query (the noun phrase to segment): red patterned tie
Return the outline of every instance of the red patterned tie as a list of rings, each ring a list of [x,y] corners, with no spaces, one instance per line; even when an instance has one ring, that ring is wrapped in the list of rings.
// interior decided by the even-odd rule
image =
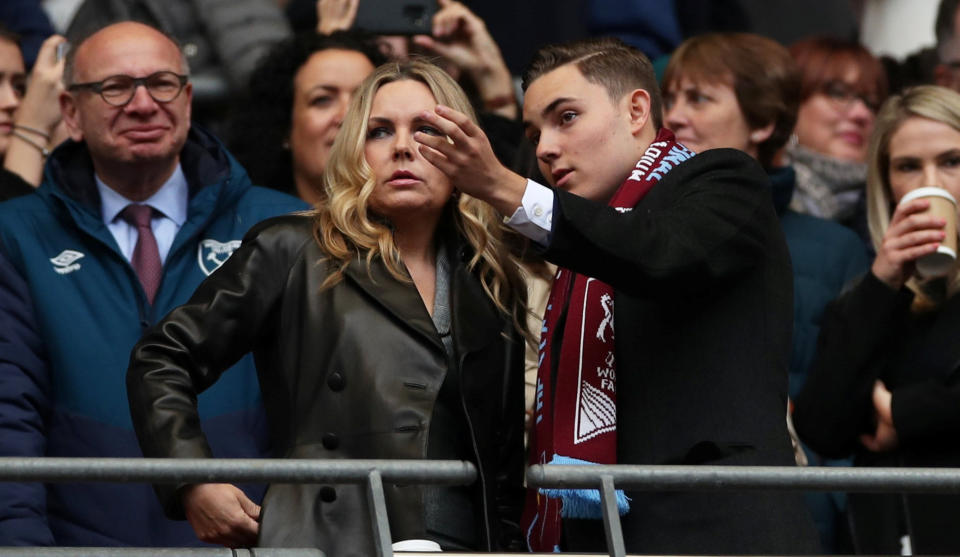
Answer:
[[[138,237],[132,257],[131,263],[138,276],[150,303],[152,304],[162,276],[162,265],[156,239],[151,228],[151,219],[154,209],[147,205],[130,204],[121,213],[123,219],[138,229]]]

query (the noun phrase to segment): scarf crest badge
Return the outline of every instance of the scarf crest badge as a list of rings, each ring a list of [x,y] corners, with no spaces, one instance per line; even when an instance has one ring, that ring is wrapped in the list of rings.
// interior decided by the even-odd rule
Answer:
[[[533,428],[531,439],[530,464],[582,465],[616,464],[616,375],[614,313],[614,288],[599,280],[559,267],[549,296],[541,333]],[[523,521],[525,535],[529,549],[538,552],[558,551],[562,518],[602,519],[602,508],[598,489],[545,489],[528,491]],[[621,213],[627,213],[672,169],[696,154],[675,141],[673,133],[663,128],[610,200],[609,206]],[[617,490],[618,511],[622,515],[630,511],[629,501],[622,490]],[[559,356],[555,365],[554,355]]]

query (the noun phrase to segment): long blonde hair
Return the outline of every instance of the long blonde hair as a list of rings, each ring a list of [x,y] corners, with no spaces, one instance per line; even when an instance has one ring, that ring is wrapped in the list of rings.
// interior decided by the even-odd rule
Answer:
[[[417,81],[427,86],[437,102],[465,114],[476,124],[476,116],[465,94],[456,82],[440,68],[426,61],[414,59],[406,62],[392,62],[381,66],[365,79],[352,98],[333,146],[323,176],[323,184],[328,198],[316,208],[315,238],[331,262],[331,272],[321,287],[328,288],[342,281],[345,268],[359,255],[365,255],[368,265],[379,257],[393,277],[402,282],[411,282],[400,256],[390,225],[371,213],[369,201],[376,185],[364,153],[366,134],[374,97],[380,88],[387,83],[405,80]],[[445,212],[454,231],[472,248],[467,268],[479,277],[484,291],[500,311],[511,316],[517,329],[530,338],[525,323],[527,310],[525,285],[516,260],[504,244],[504,228],[500,215],[487,204],[464,194],[454,195]]]
[[[944,87],[925,85],[907,89],[901,94],[890,97],[878,112],[869,144],[867,158],[867,216],[870,235],[875,249],[879,250],[896,205],[890,184],[889,175],[890,154],[889,145],[892,137],[908,119],[918,117],[940,122],[960,131],[960,94]],[[955,271],[948,279],[947,292],[948,297],[960,289],[960,276]],[[906,285],[922,297],[927,296],[913,277]]]

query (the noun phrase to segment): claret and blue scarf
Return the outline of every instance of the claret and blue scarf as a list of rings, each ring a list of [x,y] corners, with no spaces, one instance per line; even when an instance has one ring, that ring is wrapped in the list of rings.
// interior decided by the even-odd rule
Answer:
[[[616,445],[616,371],[614,329],[614,291],[611,285],[560,267],[555,277],[546,309],[539,348],[539,363],[530,458],[530,464],[613,464],[617,462]],[[561,518],[603,518],[598,490],[543,489],[529,494],[524,519],[525,532],[530,551],[554,551],[559,549]],[[676,142],[672,132],[662,128],[630,175],[613,195],[609,205],[621,212],[629,212],[668,171],[695,154]],[[617,499],[620,515],[629,512],[629,501],[619,489]],[[558,363],[553,363],[554,343],[560,341]],[[556,328],[563,320],[562,331]]]

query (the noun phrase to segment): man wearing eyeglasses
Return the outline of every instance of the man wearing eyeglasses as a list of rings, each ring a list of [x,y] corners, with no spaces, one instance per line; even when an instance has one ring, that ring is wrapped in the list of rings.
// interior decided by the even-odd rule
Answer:
[[[106,27],[76,45],[67,57],[61,108],[71,139],[48,156],[43,183],[36,193],[0,204],[0,253],[28,283],[49,369],[20,372],[0,365],[0,455],[104,457],[140,457],[130,420],[124,379],[130,351],[145,329],[189,297],[200,282],[230,256],[249,227],[266,218],[306,207],[292,197],[252,186],[245,173],[214,136],[190,125],[192,87],[186,62],[175,42],[148,26],[129,22]],[[45,486],[0,484],[0,545],[133,546],[196,545],[198,541],[187,522],[168,520],[149,484],[56,483]],[[211,441],[213,453],[220,457],[256,457],[269,455],[269,444],[254,367],[251,359],[242,360],[199,399],[204,429]],[[244,502],[246,524],[256,521],[260,489],[248,488],[226,494]],[[190,489],[170,486],[158,489],[169,503]],[[256,539],[237,537],[236,546],[252,543]]]

